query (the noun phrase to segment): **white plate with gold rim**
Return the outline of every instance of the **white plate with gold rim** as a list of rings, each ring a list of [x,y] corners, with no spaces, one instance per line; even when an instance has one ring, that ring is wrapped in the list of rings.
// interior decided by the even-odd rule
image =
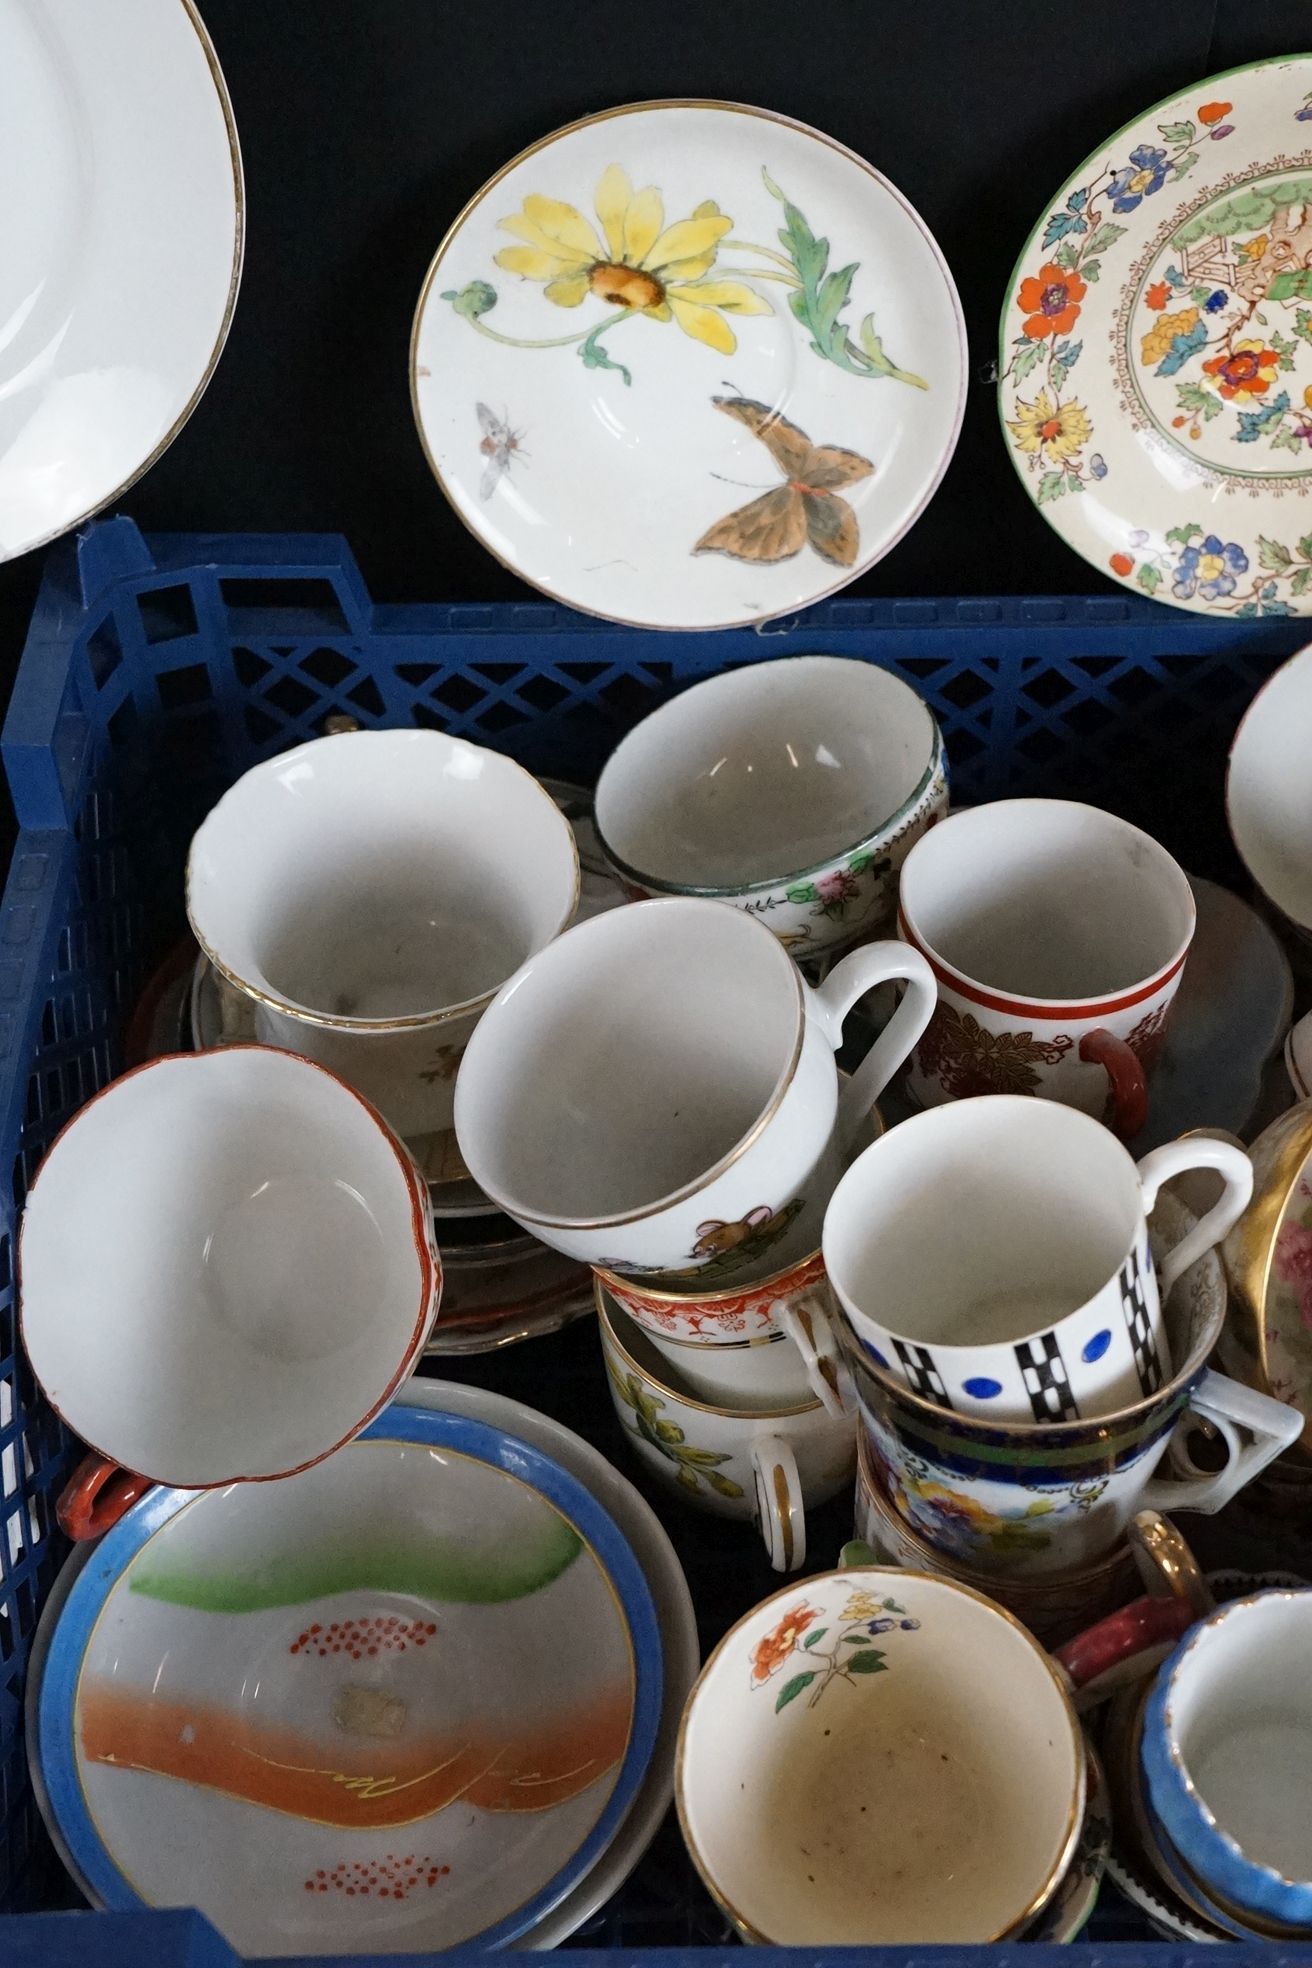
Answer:
[[[236,128],[215,52],[191,0],[115,0],[108,7],[79,0],[0,0],[0,178],[15,191],[0,209],[0,561],[62,535],[117,497],[161,454],[187,421],[218,359],[232,316],[242,260],[243,184]]]
[[[1028,492],[1057,531],[1091,563],[1139,592],[1193,611],[1235,619],[1312,613],[1312,54],[1250,64],[1211,77],[1156,104],[1108,139],[1073,172],[1046,207],[1021,254],[1007,289],[1000,328],[999,399],[1004,439]]]
[[[840,588],[886,554],[922,511],[953,453],[965,401],[965,336],[955,285],[935,241],[900,191],[842,144],[788,118],[741,104],[680,100],[628,105],[585,118],[537,142],[510,162],[465,207],[438,248],[419,299],[411,345],[411,392],[424,453],[458,515],[501,562],[557,601],[635,626],[714,629],[792,612]]]

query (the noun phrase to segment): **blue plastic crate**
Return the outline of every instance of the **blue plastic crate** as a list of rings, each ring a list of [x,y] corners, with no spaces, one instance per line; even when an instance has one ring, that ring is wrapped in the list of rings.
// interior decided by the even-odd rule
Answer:
[[[118,518],[51,552],[3,734],[3,755],[21,830],[0,909],[0,1137],[11,1176],[0,1188],[0,1907],[66,1904],[29,1789],[22,1740],[22,1696],[28,1650],[44,1596],[63,1555],[51,1508],[74,1449],[35,1389],[18,1348],[10,1252],[27,1184],[54,1132],[121,1064],[125,1021],[147,977],[182,929],[181,876],[189,834],[220,791],[252,763],[319,732],[333,713],[370,725],[423,723],[494,745],[543,773],[590,782],[617,737],[665,695],[702,674],[791,652],[826,651],[870,659],[901,674],[927,697],[944,731],[960,801],[1028,791],[1094,799],[1157,832],[1192,870],[1224,874],[1231,865],[1220,800],[1226,744],[1255,686],[1305,638],[1297,621],[1230,622],[1185,614],[1130,597],[887,601],[840,598],[793,620],[712,636],[626,631],[538,602],[491,607],[374,605],[345,543],[335,536],[151,536]],[[644,1940],[713,1945],[727,1937],[669,1835],[615,1907],[579,1938],[627,1949]],[[550,1408],[618,1454],[588,1335],[575,1331],[514,1357],[449,1368]],[[670,1517],[709,1641],[771,1585],[771,1575],[727,1532]],[[103,1916],[94,1941],[82,1926],[0,1924],[0,1960],[139,1960],[141,1927]],[[160,1915],[150,1949],[157,1964],[226,1962],[184,1920]],[[817,1528],[816,1550],[845,1535],[841,1506]],[[1143,1931],[1110,1911],[1098,1926],[1108,1940]]]

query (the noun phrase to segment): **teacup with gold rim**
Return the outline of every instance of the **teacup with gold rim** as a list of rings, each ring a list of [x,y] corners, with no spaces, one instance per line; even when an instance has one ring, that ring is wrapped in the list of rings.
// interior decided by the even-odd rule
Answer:
[[[314,740],[252,768],[217,803],[192,839],[187,868],[187,911],[200,947],[219,974],[253,1003],[257,1039],[311,1056],[354,1086],[407,1138],[451,1128],[455,1077],[468,1039],[497,990],[521,964],[565,929],[577,904],[580,874],[573,831],[546,791],[521,766],[487,749],[428,729],[347,732]]]

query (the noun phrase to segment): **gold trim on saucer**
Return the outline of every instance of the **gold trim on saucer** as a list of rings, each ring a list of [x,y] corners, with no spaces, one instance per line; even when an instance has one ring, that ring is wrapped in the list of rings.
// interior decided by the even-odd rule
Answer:
[[[1279,1231],[1305,1167],[1312,1158],[1312,1102],[1302,1102],[1281,1115],[1250,1147],[1256,1175],[1253,1201],[1219,1247],[1224,1270],[1241,1315],[1225,1322],[1225,1350],[1234,1356],[1231,1372],[1237,1367],[1260,1392],[1273,1393],[1268,1357],[1265,1307]],[[1312,1458],[1312,1399],[1302,1432],[1289,1451],[1300,1459]],[[1266,1151],[1273,1157],[1263,1172]]]
[[[413,316],[409,348],[409,382],[412,413],[425,461],[454,516],[501,567],[559,605],[600,620],[667,633],[711,633],[719,629],[749,627],[772,618],[768,611],[746,614],[711,624],[690,625],[606,614],[535,579],[501,553],[462,513],[430,448],[419,404],[418,346],[421,324],[438,270],[464,225],[494,189],[524,162],[572,133],[616,118],[661,110],[708,110],[753,118],[800,132],[860,169],[899,206],[921,233],[943,281],[949,308],[956,323],[960,370],[955,417],[940,467],[916,506],[881,550],[798,604],[790,604],[774,613],[788,615],[838,593],[888,554],[918,520],[936,492],[957,449],[963,423],[969,373],[969,351],[959,293],[940,245],[916,207],[890,180],[850,148],[800,120],[751,105],[716,99],[675,97],[644,100],[618,105],[578,118],[531,143],[506,162],[467,200],[441,239],[423,279]]]

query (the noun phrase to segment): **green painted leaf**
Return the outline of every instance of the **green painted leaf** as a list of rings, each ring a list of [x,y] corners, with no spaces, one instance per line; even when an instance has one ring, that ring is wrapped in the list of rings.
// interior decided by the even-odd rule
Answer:
[[[1160,134],[1167,142],[1173,144],[1191,144],[1196,136],[1196,126],[1191,120],[1157,125]]]
[[[1284,371],[1291,370],[1294,366],[1296,349],[1293,339],[1285,336],[1278,330],[1274,330],[1269,338],[1270,345],[1279,355],[1279,368]]]
[[[1294,324],[1294,334],[1312,345],[1312,311],[1300,307],[1296,312]]]
[[[1258,555],[1260,567],[1268,571],[1282,572],[1290,567],[1293,557],[1286,545],[1266,536],[1258,536]]]
[[[1105,222],[1097,228],[1088,244],[1087,251],[1090,256],[1096,255],[1105,251],[1125,234],[1126,227],[1109,222]]]
[[[809,1634],[803,1643],[803,1650],[806,1651],[812,1648],[825,1636],[829,1629],[825,1626]]]
[[[1085,261],[1080,270],[1082,276],[1086,281],[1096,284],[1099,279],[1101,269],[1099,260],[1094,257]]]
[[[1072,493],[1083,493],[1085,486],[1077,468],[1071,464],[1067,469],[1067,488]]]
[[[1312,532],[1300,538],[1297,544],[1298,553],[1305,560],[1312,561]]]
[[[1312,580],[1312,566],[1299,567],[1294,573],[1291,582],[1291,593],[1296,596],[1303,596]]]
[[[726,1498],[734,1499],[743,1497],[744,1492],[740,1485],[716,1471],[705,1471],[705,1480],[716,1493]]]
[[[1068,270],[1075,267],[1078,257],[1078,250],[1072,242],[1067,240],[1058,249],[1054,256],[1054,263]]]
[[[1060,392],[1067,378],[1068,368],[1060,362],[1054,361],[1049,371],[1048,380],[1053,390]]]
[[[859,332],[862,351],[870,366],[868,372],[878,376],[887,376],[912,386],[927,390],[930,386],[926,380],[893,364],[884,352],[881,339],[875,331],[873,314],[867,314],[863,319]]]
[[[676,1480],[679,1486],[695,1494],[699,1489],[699,1479],[696,1473],[681,1464],[676,1471]]]
[[[1191,150],[1175,162],[1173,178],[1178,181],[1187,175],[1199,163],[1199,153]]]
[[[653,1425],[655,1434],[660,1441],[670,1444],[680,1443],[684,1442],[684,1430],[678,1425],[670,1421],[656,1420]]]
[[[1202,538],[1206,529],[1196,522],[1190,522],[1169,530],[1165,536],[1167,543],[1188,547],[1194,538]]]
[[[868,1649],[849,1657],[845,1664],[847,1671],[854,1674],[871,1674],[887,1670],[884,1656],[879,1650]]]
[[[793,885],[785,891],[786,899],[790,902],[798,904],[813,903],[819,899],[818,891],[812,883]]]
[[[1249,619],[1256,618],[1258,614],[1258,606],[1256,602],[1251,601],[1243,603],[1235,612],[1236,619]]]
[[[497,301],[496,290],[485,280],[474,280],[458,291],[446,289],[440,297],[451,303],[456,313],[474,321],[493,309]]]
[[[607,370],[619,373],[627,387],[632,381],[631,373],[625,365],[614,360],[596,337],[602,330],[604,324],[600,324],[579,346],[578,352],[585,368]]]
[[[844,268],[828,273],[820,285],[813,311],[813,321],[818,338],[827,346],[833,341],[838,317],[849,298],[852,281],[857,270],[857,263],[852,263]]]
[[[1037,503],[1041,506],[1063,495],[1067,489],[1064,470],[1053,470],[1044,474],[1039,484]]]
[[[701,1469],[716,1467],[732,1458],[728,1452],[719,1452],[687,1446],[680,1449],[680,1460],[689,1466]]]
[[[1224,405],[1222,399],[1213,392],[1195,382],[1176,385],[1177,402],[1181,408],[1209,421],[1219,414]]]
[[[1195,286],[1190,293],[1190,297],[1197,305],[1203,305],[1211,296],[1212,288],[1204,286]]]
[[[882,1602],[883,1610],[901,1617],[906,1615],[906,1609],[889,1597]]]
[[[1297,431],[1282,423],[1273,432],[1270,438],[1270,448],[1288,450],[1297,454],[1302,448],[1302,441]]]
[[[816,1671],[805,1671],[794,1676],[785,1684],[776,1701],[775,1712],[777,1713],[804,1692],[817,1678]]]
[[[1017,385],[1028,376],[1038,363],[1043,352],[1038,341],[1027,341],[1025,346],[1017,351],[1012,363],[1012,378]]]
[[[1267,291],[1267,297],[1272,303],[1298,299],[1312,299],[1312,267],[1303,267],[1283,271],[1275,276]]]
[[[1156,565],[1150,562],[1142,562],[1139,567],[1136,578],[1141,590],[1150,595],[1155,594],[1162,582],[1162,573]]]

